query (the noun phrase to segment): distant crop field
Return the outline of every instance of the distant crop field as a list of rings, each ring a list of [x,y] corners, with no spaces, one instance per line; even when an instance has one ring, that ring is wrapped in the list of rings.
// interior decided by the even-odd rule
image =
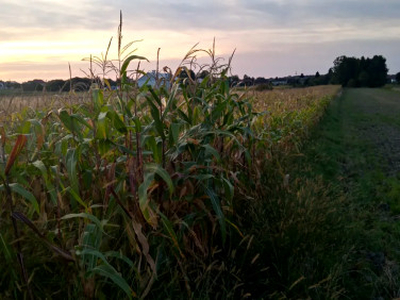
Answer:
[[[254,109],[258,111],[268,111],[270,115],[273,113],[296,111],[300,110],[309,106],[312,101],[317,101],[322,98],[337,93],[339,86],[327,85],[329,86],[321,86],[302,88],[293,88],[277,89],[270,91],[248,91],[246,95],[253,98]],[[0,115],[4,117],[16,113],[20,112],[25,109],[42,110],[58,109],[69,105],[82,104],[90,102],[92,96],[90,92],[68,93],[28,92],[24,93],[18,93],[12,94],[6,93],[0,94]]]
[[[3,117],[11,114],[20,112],[25,109],[42,110],[57,109],[69,105],[75,104],[84,103],[90,100],[90,93],[51,93],[29,92],[31,93],[18,94],[14,94],[8,95],[6,94],[0,95],[0,113]]]
[[[299,152],[304,139],[309,134],[309,130],[315,126],[324,113],[325,109],[333,97],[338,94],[340,90],[340,86],[329,85],[327,86],[321,86],[304,88],[280,89],[269,91],[257,92],[253,92],[254,99],[253,104],[256,111],[263,113],[263,117],[258,119],[255,126],[271,149],[278,148],[280,153],[288,155],[294,151]]]

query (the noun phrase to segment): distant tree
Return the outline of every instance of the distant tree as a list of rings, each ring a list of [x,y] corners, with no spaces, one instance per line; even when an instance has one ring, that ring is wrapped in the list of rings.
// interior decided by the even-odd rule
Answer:
[[[331,80],[333,76],[333,72],[332,69],[329,69],[327,74],[325,74],[318,76],[317,77],[317,73],[313,81],[314,85],[326,85],[331,83]],[[318,72],[317,72],[318,74],[320,73]]]
[[[20,89],[22,85],[20,83],[12,81],[7,81],[6,84],[8,88],[15,89]]]
[[[395,77],[396,80],[399,85],[400,83],[400,72],[398,72]]]
[[[299,81],[297,77],[291,77],[287,79],[287,84],[293,86],[295,86],[299,84]]]
[[[358,81],[360,86],[368,86],[369,82],[369,73],[367,71],[363,70],[362,70],[358,77]]]
[[[107,78],[108,79],[104,79],[104,80],[106,87],[112,90],[118,89],[116,88],[119,86],[120,82],[120,80],[114,80]]]
[[[72,90],[75,91],[88,91],[92,83],[92,80],[88,78],[73,77],[72,80],[67,80],[66,85],[66,91],[70,91],[70,87],[72,87]]]
[[[357,82],[354,78],[350,78],[352,79],[348,79],[350,80],[348,81],[346,86],[349,87],[357,87]]]
[[[251,77],[245,74],[242,81],[242,85],[247,86],[252,86],[254,83],[254,78]]]
[[[349,86],[356,87],[360,86],[377,87],[383,86],[386,82],[387,74],[388,70],[386,66],[386,59],[382,56],[375,55],[372,59],[363,57],[359,59],[352,57],[341,56],[335,59],[333,69],[333,76],[331,82],[345,86]]]
[[[185,79],[189,77],[193,80],[195,80],[196,76],[193,70],[189,69],[185,67],[182,67],[181,72],[179,74],[179,78],[181,79]]]
[[[261,84],[267,84],[268,82],[268,80],[266,78],[262,77],[258,77],[254,80],[254,84],[256,85]]]
[[[204,79],[205,78],[209,75],[209,71],[207,70],[203,70],[198,74],[198,78]]]
[[[49,81],[46,85],[46,90],[50,92],[60,92],[64,89],[66,85],[66,81],[60,79],[58,80],[53,80]]]
[[[315,78],[319,78],[320,77],[320,73],[317,71],[315,75]]]
[[[185,66],[181,67],[180,66],[179,72],[178,79],[177,77],[180,86],[187,86],[191,84],[189,83],[196,81],[196,75],[193,70],[189,69]]]
[[[230,86],[234,86],[238,85],[238,84],[240,80],[239,76],[238,75],[234,75],[229,77],[228,78]]]
[[[337,58],[336,58],[334,62],[333,70],[334,74],[334,82],[342,85],[343,86],[347,86],[350,80],[356,78],[357,78],[358,65],[358,61],[355,57],[351,57],[341,56]]]
[[[366,57],[362,56],[359,62],[358,73],[360,74],[365,71],[367,71],[368,66],[369,62],[369,59],[365,59],[365,58]]]
[[[387,75],[388,69],[386,65],[386,60],[383,56],[379,55],[375,55],[370,62],[368,66],[367,71],[369,75],[369,82],[368,86],[371,87],[379,87],[385,85],[387,80]]]
[[[327,83],[331,84],[335,82],[333,82],[334,80],[334,75],[333,68],[331,68],[327,71],[329,72],[325,75],[326,77]]]
[[[38,91],[43,91],[43,90],[45,86],[45,82],[42,80],[36,79],[34,80],[22,83],[22,90],[25,91],[29,92]]]

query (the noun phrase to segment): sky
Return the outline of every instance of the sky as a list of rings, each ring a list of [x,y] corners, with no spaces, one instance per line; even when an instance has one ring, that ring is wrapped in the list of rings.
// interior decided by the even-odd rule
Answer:
[[[270,77],[305,74],[327,73],[335,58],[342,55],[359,57],[363,56],[384,55],[391,75],[400,72],[400,1],[396,0],[207,0],[106,0],[0,0],[0,80],[14,80],[20,82],[35,79],[65,79],[70,76],[69,65],[72,77],[84,77],[89,68],[89,61],[81,61],[91,55],[100,57],[105,54],[109,40],[113,37],[109,57],[113,59],[117,57],[117,32],[120,10],[123,15],[123,45],[135,40],[131,47],[135,54],[146,57],[150,62],[144,62],[139,66],[147,72],[156,68],[157,51],[160,47],[160,67],[168,66],[175,69],[187,52],[195,45],[200,49],[211,49],[215,38],[216,56],[227,62],[234,51],[231,71],[233,75],[257,77]],[[208,63],[209,59],[199,52],[199,63]],[[116,77],[109,72],[109,77]]]

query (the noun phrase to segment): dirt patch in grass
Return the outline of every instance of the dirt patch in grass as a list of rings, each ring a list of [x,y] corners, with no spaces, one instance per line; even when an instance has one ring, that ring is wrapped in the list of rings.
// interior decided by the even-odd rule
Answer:
[[[378,125],[372,125],[365,129],[365,134],[366,138],[370,139],[372,145],[376,150],[376,155],[378,160],[382,162],[382,171],[388,176],[394,176],[400,172],[400,130],[396,127],[384,124]]]
[[[386,176],[394,176],[400,172],[400,94],[385,90],[379,89],[356,89],[347,91],[354,98],[359,100],[353,102],[357,107],[358,114],[355,119],[357,123],[354,129],[358,131],[361,139],[365,140],[367,146],[371,147],[375,154],[375,158],[382,169]]]

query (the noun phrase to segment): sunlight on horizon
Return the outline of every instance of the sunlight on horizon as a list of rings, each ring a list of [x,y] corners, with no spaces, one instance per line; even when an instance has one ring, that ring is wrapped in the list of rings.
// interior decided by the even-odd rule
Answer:
[[[112,42],[108,56],[108,60],[118,58],[117,49],[118,40],[115,33],[107,31],[86,31],[61,32],[58,36],[41,36],[26,40],[20,39],[13,41],[0,42],[0,80],[10,79],[18,81],[33,79],[38,77],[38,71],[42,72],[42,79],[47,80],[69,77],[64,68],[57,72],[53,67],[70,64],[75,73],[83,66],[82,60],[90,57],[90,55],[100,57],[104,56],[111,36]],[[180,61],[193,46],[198,43],[197,48],[208,49],[212,48],[213,38],[212,32],[203,32],[203,36],[207,36],[210,40],[202,41],[185,33],[169,31],[141,31],[139,37],[133,30],[124,30],[123,35],[123,46],[130,42],[135,41],[125,55],[134,50],[134,54],[146,57],[151,62],[142,64],[149,70],[155,68],[157,49],[161,48],[160,57],[161,68],[172,61]],[[235,48],[226,42],[223,36],[220,40],[216,39],[217,55],[228,57]],[[199,57],[203,57],[205,53],[198,53]],[[48,72],[43,72],[47,64]],[[80,77],[83,74],[75,74]]]
[[[280,0],[262,1],[245,1],[228,0],[220,2],[210,1],[184,3],[180,1],[161,1],[155,0],[137,3],[121,0],[118,7],[108,1],[76,0],[63,1],[40,0],[31,5],[22,0],[3,0],[0,12],[0,80],[28,80],[38,76],[46,80],[69,77],[64,68],[69,63],[74,70],[79,70],[83,64],[81,60],[91,55],[99,57],[105,54],[109,40],[113,37],[109,58],[114,60],[117,56],[117,34],[120,12],[123,11],[123,46],[134,40],[141,40],[131,48],[138,48],[135,54],[146,57],[151,63],[143,63],[145,71],[155,69],[157,51],[160,47],[160,67],[177,65],[194,45],[198,43],[197,49],[211,49],[215,37],[217,56],[226,59],[236,50],[233,65],[235,74],[268,77],[292,75],[296,72],[313,74],[317,71],[327,72],[335,58],[341,55],[356,56],[372,56],[376,54],[386,56],[390,72],[397,72],[400,67],[398,52],[400,45],[400,21],[396,10],[400,5],[378,5],[376,1],[351,1],[346,8],[332,1],[322,3],[315,0],[289,2]]]

